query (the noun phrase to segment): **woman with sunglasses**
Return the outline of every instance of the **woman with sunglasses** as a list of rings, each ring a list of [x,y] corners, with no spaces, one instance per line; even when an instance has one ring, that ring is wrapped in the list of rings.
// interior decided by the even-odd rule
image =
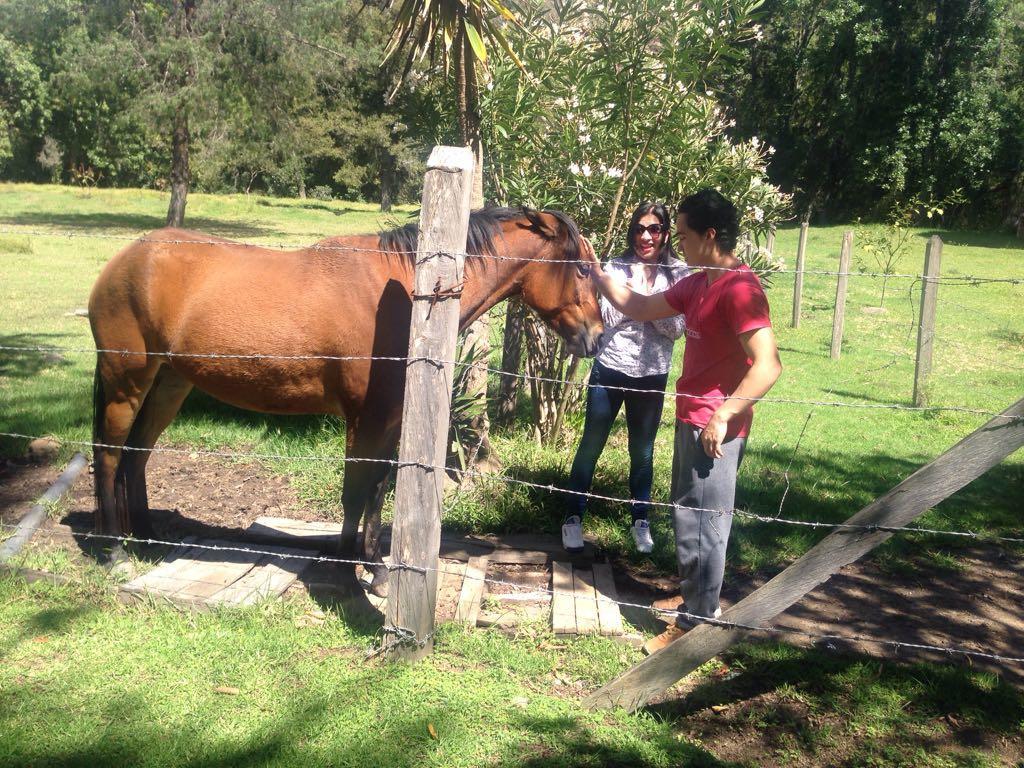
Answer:
[[[590,492],[595,468],[620,408],[624,403],[630,461],[631,531],[637,551],[647,554],[654,547],[647,518],[653,477],[653,450],[664,402],[664,395],[674,342],[686,331],[682,315],[651,322],[638,322],[626,317],[602,297],[601,307],[605,330],[590,376],[583,434],[573,462],[568,485],[570,491]],[[606,264],[605,271],[634,291],[649,295],[663,291],[688,274],[687,267],[676,258],[670,240],[670,217],[666,205],[645,200],[633,213],[628,230],[626,251]],[[563,547],[569,552],[583,551],[582,520],[586,506],[586,496],[570,495],[562,532]]]

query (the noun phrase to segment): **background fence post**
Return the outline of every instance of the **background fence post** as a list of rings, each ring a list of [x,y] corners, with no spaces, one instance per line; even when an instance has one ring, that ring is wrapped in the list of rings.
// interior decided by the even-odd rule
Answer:
[[[917,342],[913,398],[913,405],[920,407],[926,405],[928,397],[927,388],[927,380],[931,370],[937,299],[938,281],[941,269],[942,239],[934,234],[929,240],[926,247],[920,317]]]
[[[845,307],[849,269],[851,256],[853,232],[849,230],[844,233],[839,265],[832,335],[830,355],[832,359],[840,359],[845,315]]]
[[[774,251],[776,235],[776,226],[772,224],[767,235],[765,247],[769,254],[773,255]]]
[[[798,328],[800,324],[800,318],[804,272],[806,244],[809,226],[808,222],[804,221],[801,225],[798,245],[795,276],[792,319],[791,326],[794,328]]]
[[[411,566],[390,570],[385,632],[393,657],[415,660],[432,652],[444,471],[417,466],[402,466],[405,461],[434,466],[444,466],[449,432],[453,366],[430,361],[454,359],[460,312],[459,288],[462,279],[472,191],[473,159],[471,149],[437,146],[430,155],[425,176],[415,270],[412,313],[399,458],[391,548],[392,565]]]

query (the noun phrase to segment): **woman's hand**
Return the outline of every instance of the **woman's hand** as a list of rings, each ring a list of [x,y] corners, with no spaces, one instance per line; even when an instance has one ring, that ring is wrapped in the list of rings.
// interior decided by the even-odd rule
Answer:
[[[602,278],[606,276],[601,264],[589,239],[581,236],[581,249],[580,260],[588,265],[591,271],[591,275],[596,278]]]

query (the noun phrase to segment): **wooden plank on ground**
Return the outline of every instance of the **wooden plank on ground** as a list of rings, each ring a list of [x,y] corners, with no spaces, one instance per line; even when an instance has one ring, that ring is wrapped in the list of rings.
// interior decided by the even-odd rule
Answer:
[[[293,547],[312,548],[324,551],[330,551],[336,547],[341,533],[342,524],[325,521],[303,521],[270,516],[260,516],[244,532],[245,538],[249,540],[265,541]]]
[[[573,574],[574,596],[577,630],[578,635],[601,633],[598,621],[598,612],[592,572],[586,568],[573,566]]]
[[[172,594],[172,598],[178,601],[206,600],[241,578],[251,570],[263,556],[259,554],[234,550],[215,550],[203,549],[198,556],[193,556],[194,565],[182,574],[184,581],[181,587]],[[237,543],[222,541],[203,541],[202,544],[209,546],[219,546],[238,547]]]
[[[459,561],[439,561],[439,567],[440,571],[437,575],[437,585],[435,603],[435,622],[439,623],[452,620],[455,616],[463,587],[467,564]]]
[[[593,566],[594,585],[597,595],[597,606],[601,634],[607,636],[619,636],[624,634],[621,615],[618,604],[618,596],[611,566],[606,563],[598,563]]]
[[[308,550],[264,545],[261,549],[285,556],[290,555],[301,555],[301,557],[275,557],[271,555],[264,555],[254,568],[237,581],[211,597],[208,601],[226,605],[251,605],[264,598],[282,594],[313,561],[307,559],[310,555]]]
[[[575,634],[577,630],[574,595],[572,564],[555,561],[552,565],[552,588],[553,592],[551,606],[552,629],[555,634]]]
[[[484,580],[488,563],[488,558],[484,556],[471,558],[466,566],[463,584],[455,614],[455,622],[466,624],[472,627],[476,625],[486,584]]]
[[[726,611],[720,620],[750,626],[763,626],[846,565],[855,561],[892,536],[888,530],[871,530],[872,526],[899,528],[906,526],[919,516],[997,464],[1024,445],[1024,399],[1021,399],[846,521],[848,525],[868,528],[840,529],[825,538],[780,574]],[[634,710],[687,674],[747,635],[741,628],[702,624],[636,665],[587,698],[586,702],[591,708],[619,706]]]

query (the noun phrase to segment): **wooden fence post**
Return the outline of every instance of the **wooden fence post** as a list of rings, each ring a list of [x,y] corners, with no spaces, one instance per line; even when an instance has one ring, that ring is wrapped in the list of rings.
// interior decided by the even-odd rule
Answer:
[[[856,526],[903,527],[944,499],[978,477],[1024,445],[1024,403],[1021,399],[849,519],[845,523]],[[723,613],[721,621],[750,626],[762,626],[847,565],[855,561],[891,536],[891,531],[858,529],[834,531],[777,576]],[[587,698],[584,703],[591,708],[619,706],[634,710],[687,674],[747,635],[741,628],[702,624],[631,668]]]
[[[919,327],[917,342],[913,398],[913,405],[920,407],[926,405],[928,399],[927,380],[931,370],[937,300],[938,281],[941,269],[942,239],[934,234],[929,240],[926,247]]]
[[[806,245],[809,226],[808,222],[804,221],[801,224],[797,254],[795,274],[792,319],[791,326],[794,328],[798,328],[800,324],[800,318],[805,262]]]
[[[403,466],[404,461],[433,466],[444,466],[449,430],[453,366],[430,361],[454,359],[460,312],[458,288],[461,283],[468,228],[473,174],[473,158],[471,149],[437,146],[430,155],[425,176],[415,270],[411,324],[395,501],[385,633],[392,657],[415,660],[432,652],[444,472],[419,466]],[[455,290],[455,295],[445,296],[443,292]]]
[[[848,230],[844,233],[839,265],[839,273],[837,285],[830,354],[831,358],[836,360],[840,358],[843,335],[848,277],[851,257],[853,232]]]
[[[766,238],[766,245],[765,247],[769,254],[774,255],[774,250],[776,235],[776,226],[772,225],[770,228]]]

